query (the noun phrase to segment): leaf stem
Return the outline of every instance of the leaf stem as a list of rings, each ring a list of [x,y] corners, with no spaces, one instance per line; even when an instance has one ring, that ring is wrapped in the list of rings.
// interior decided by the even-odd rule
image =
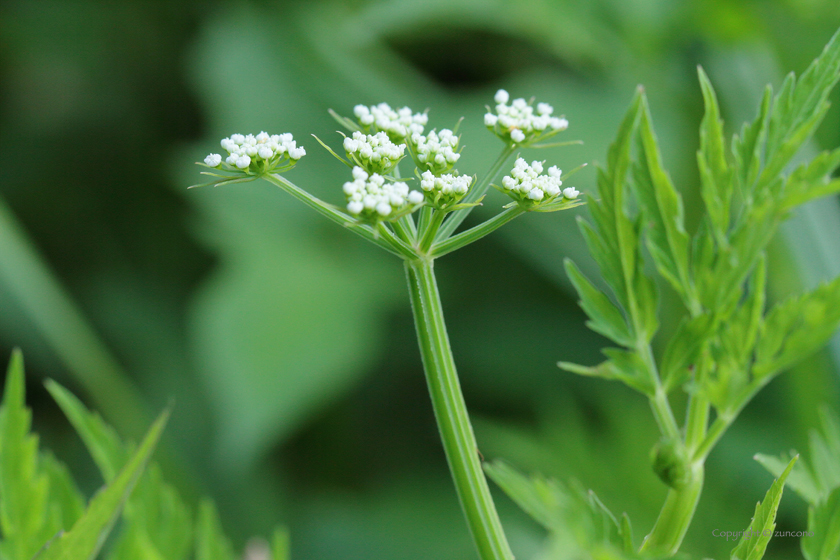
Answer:
[[[503,150],[488,172],[474,188],[467,195],[462,202],[465,203],[472,203],[477,201],[486,194],[491,183],[502,167],[515,150],[513,146],[507,145]],[[474,207],[467,207],[452,212],[449,217],[437,233],[436,241],[442,241],[450,237],[457,228],[469,214]]]
[[[446,215],[446,212],[439,209],[435,209],[429,224],[419,244],[419,250],[423,253],[427,253],[431,247],[444,219]]]
[[[335,207],[315,197],[294,184],[281,175],[267,174],[261,178],[279,187],[332,221],[341,225],[346,226],[348,230],[368,240],[389,252],[398,256],[403,256],[402,252],[390,243],[381,237],[369,226],[359,224]]]
[[[436,258],[457,250],[480,239],[519,216],[526,212],[518,205],[507,209],[490,219],[470,229],[448,238],[440,242],[436,243],[432,246],[431,254]]]
[[[433,406],[443,445],[461,505],[481,560],[514,560],[505,536],[479,460],[478,449],[466,408],[448,338],[433,268],[433,260],[407,260],[405,264],[409,290],[422,359]]]

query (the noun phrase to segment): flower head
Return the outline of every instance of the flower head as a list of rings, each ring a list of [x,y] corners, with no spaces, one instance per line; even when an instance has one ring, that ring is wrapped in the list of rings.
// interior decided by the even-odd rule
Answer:
[[[291,134],[269,135],[264,131],[255,136],[251,134],[247,135],[235,134],[221,140],[221,147],[229,154],[224,160],[220,154],[210,154],[203,160],[206,166],[222,169],[228,171],[243,171],[253,174],[269,173],[288,170],[295,165],[306,153],[304,148],[297,145]]]
[[[426,197],[430,204],[438,208],[443,209],[447,208],[460,201],[468,192],[473,180],[471,176],[447,174],[436,176],[431,171],[424,171],[420,177],[420,185],[422,190],[426,193]]]
[[[408,140],[414,153],[419,168],[429,170],[435,175],[440,175],[451,169],[460,158],[460,154],[457,150],[460,138],[448,129],[443,129],[439,133],[433,130],[426,136],[416,133],[411,135]]]
[[[565,118],[553,116],[554,109],[548,103],[538,103],[535,110],[531,103],[522,98],[515,99],[508,106],[509,94],[504,90],[499,90],[494,97],[496,104],[495,113],[489,109],[484,118],[485,125],[503,140],[514,144],[529,145],[548,138],[559,132],[567,129],[569,124]]]
[[[348,201],[347,208],[348,212],[364,221],[381,221],[387,219],[394,219],[414,210],[423,202],[423,194],[417,191],[410,191],[406,183],[389,181],[377,173],[370,174],[362,168],[357,166],[353,170],[353,181],[349,181],[344,184],[343,189]]]
[[[575,199],[580,193],[572,187],[561,189],[563,183],[561,179],[562,171],[555,166],[550,167],[544,175],[543,162],[533,161],[530,165],[523,159],[518,157],[510,174],[502,179],[502,190],[511,196],[515,201],[528,206],[532,206],[550,202],[557,199]]]
[[[424,128],[428,121],[428,116],[424,113],[414,113],[410,108],[405,107],[395,110],[384,102],[374,106],[357,105],[354,109],[354,114],[364,129],[369,132],[383,131],[396,143],[402,143],[411,134],[422,134]]]
[[[344,149],[350,159],[369,173],[385,174],[391,171],[404,156],[406,145],[393,143],[385,132],[379,132],[373,135],[367,135],[361,132],[354,132],[352,137],[346,137],[344,141]]]

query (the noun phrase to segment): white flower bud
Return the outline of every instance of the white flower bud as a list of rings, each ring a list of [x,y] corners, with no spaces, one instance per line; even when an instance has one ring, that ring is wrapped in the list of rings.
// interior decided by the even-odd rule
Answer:
[[[347,208],[350,213],[356,215],[360,213],[364,210],[364,206],[361,202],[355,201],[351,201],[353,202],[348,203]]]
[[[496,93],[494,97],[495,102],[499,104],[503,104],[507,103],[509,99],[509,95],[507,91],[503,89],[499,89]]]
[[[383,217],[387,216],[391,213],[392,209],[390,205],[386,202],[382,202],[376,205],[376,212]]]
[[[528,192],[528,198],[532,200],[539,201],[543,199],[544,195],[543,191],[538,188],[534,188]]]
[[[221,155],[217,154],[209,154],[204,160],[205,164],[211,167],[216,167],[220,165],[222,160]]]
[[[575,199],[579,195],[579,191],[573,187],[568,187],[563,190],[563,194],[565,198],[571,199]]]
[[[515,129],[511,131],[510,136],[513,141],[517,143],[519,143],[525,140],[525,135],[522,131],[518,129]]]
[[[247,155],[241,155],[236,161],[236,165],[239,169],[243,169],[248,168],[251,162],[251,158]]]
[[[412,204],[418,204],[422,203],[424,199],[424,195],[418,191],[414,190],[409,193],[408,197],[408,201]]]
[[[267,160],[274,156],[274,151],[267,146],[263,146],[259,148],[258,154],[260,158]]]

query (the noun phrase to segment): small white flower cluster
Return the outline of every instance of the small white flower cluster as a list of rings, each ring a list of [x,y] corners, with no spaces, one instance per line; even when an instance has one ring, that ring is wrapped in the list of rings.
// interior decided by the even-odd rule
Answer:
[[[385,102],[369,107],[362,105],[354,106],[354,114],[362,125],[367,128],[372,126],[379,131],[384,131],[395,141],[402,141],[411,134],[422,134],[424,128],[428,121],[428,115],[424,113],[413,114],[412,110],[406,106],[397,110],[393,109]]]
[[[439,134],[433,130],[426,136],[416,133],[410,137],[411,144],[421,168],[426,168],[436,174],[440,174],[450,169],[461,158],[457,150],[460,138],[448,129],[442,129]]]
[[[224,161],[230,166],[243,170],[248,168],[254,163],[266,162],[266,171],[272,170],[287,157],[293,163],[302,158],[306,153],[302,146],[298,147],[291,133],[270,136],[265,132],[261,132],[257,135],[249,134],[248,135],[234,134],[222,140],[220,145],[230,154]],[[218,154],[209,154],[203,162],[210,167],[219,167],[222,162],[222,156]]]
[[[555,166],[549,167],[547,175],[543,175],[543,162],[535,161],[529,165],[524,159],[518,158],[509,176],[505,176],[502,180],[502,185],[505,191],[516,199],[523,202],[530,201],[537,203],[557,197],[562,193],[563,198],[574,199],[580,194],[575,188],[569,187],[561,190],[562,182],[562,171]]]
[[[548,103],[538,103],[535,110],[525,99],[521,98],[516,99],[508,106],[509,96],[507,90],[499,89],[494,98],[497,104],[495,108],[496,113],[490,112],[486,113],[484,119],[485,125],[505,140],[509,138],[514,143],[521,144],[527,140],[532,141],[543,135],[556,133],[568,129],[569,123],[565,118],[552,116],[554,109]]]
[[[395,144],[385,132],[379,132],[373,135],[367,135],[361,132],[354,132],[352,137],[346,137],[344,141],[344,148],[348,157],[371,173],[388,173],[404,156],[406,144]]]
[[[435,176],[431,171],[425,171],[421,176],[420,187],[426,192],[428,197],[433,204],[438,207],[444,207],[452,202],[456,202],[466,195],[473,181],[473,176],[446,174],[439,176]]]
[[[387,217],[398,211],[408,207],[421,204],[424,200],[423,194],[418,191],[410,191],[405,183],[388,181],[379,174],[369,174],[363,169],[357,166],[353,170],[353,181],[345,182],[343,189],[348,201],[347,208],[350,214],[364,218],[373,219],[379,219]]]

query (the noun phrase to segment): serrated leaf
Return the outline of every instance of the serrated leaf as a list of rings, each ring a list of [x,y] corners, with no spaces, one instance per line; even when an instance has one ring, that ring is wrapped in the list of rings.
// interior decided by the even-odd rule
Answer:
[[[634,342],[630,330],[622,313],[605,294],[593,285],[570,259],[565,259],[565,265],[566,271],[580,298],[579,304],[591,319],[587,323],[588,327],[619,344],[626,346],[632,346]]]
[[[741,133],[733,138],[732,148],[736,164],[736,175],[743,197],[748,198],[746,194],[752,192],[755,183],[758,178],[762,161],[762,151],[767,132],[768,120],[772,99],[772,87],[768,85],[765,89],[757,117],[752,123],[743,125]]]
[[[525,476],[502,460],[484,464],[486,474],[519,506],[553,535],[563,535],[573,540],[582,549],[591,552],[605,547],[614,553],[604,557],[616,557],[620,550],[633,555],[632,534],[627,516],[623,514],[621,524],[591,490],[587,491],[577,483],[566,485],[539,475]]]
[[[655,394],[655,384],[648,369],[636,352],[622,350],[614,348],[607,348],[602,351],[609,359],[595,366],[583,366],[567,362],[558,362],[559,367],[567,371],[581,375],[621,381],[630,387],[638,391],[651,396]]]
[[[704,100],[705,114],[700,127],[700,148],[697,153],[697,157],[701,180],[701,192],[710,221],[720,239],[724,238],[729,227],[730,217],[730,204],[732,196],[732,173],[726,161],[723,128],[719,107],[715,92],[707,76],[702,68],[698,67],[698,73]]]
[[[808,530],[811,534],[801,539],[801,547],[802,553],[806,560],[837,560],[840,556],[840,488],[836,488],[825,500],[816,505],[809,507],[808,518]]]
[[[165,410],[152,425],[139,447],[124,467],[111,483],[97,493],[91,501],[85,513],[68,532],[55,539],[37,556],[37,560],[94,560],[122,510],[151,456],[169,417],[169,411]]]
[[[811,473],[802,459],[799,459],[789,474],[786,484],[804,500],[809,504],[813,504],[820,500],[821,493]],[[791,460],[787,454],[783,454],[779,457],[772,456],[761,454],[755,454],[754,459],[766,469],[771,474],[775,477],[779,477],[785,471]]]
[[[99,469],[106,483],[111,481],[127,461],[129,454],[123,443],[113,428],[106,424],[98,413],[89,411],[80,400],[66,389],[52,380],[47,380],[45,386],[80,436],[94,461]]]
[[[78,519],[84,514],[85,506],[85,500],[64,464],[60,463],[50,452],[42,452],[40,458],[40,467],[49,479],[49,501],[50,515],[54,517],[55,524],[61,530],[69,530]]]
[[[632,220],[627,215],[625,205],[625,193],[632,141],[639,118],[643,95],[639,89],[621,124],[615,141],[609,148],[606,169],[598,168],[597,173],[599,199],[589,197],[588,202],[594,223],[594,227],[580,219],[579,224],[584,238],[606,281],[612,290],[619,304],[628,316],[628,323],[634,339],[649,342],[657,329],[656,308],[656,290],[654,284],[642,271],[643,264],[639,237],[640,223]]]
[[[646,98],[642,95],[642,104],[639,128],[640,150],[643,158],[633,167],[633,179],[634,191],[641,207],[648,226],[646,230],[647,245],[659,272],[675,289],[689,306],[694,305],[694,288],[689,272],[689,238],[684,227],[684,216],[682,200],[664,169]]]
[[[175,490],[164,481],[157,465],[151,464],[139,482],[125,509],[126,522],[108,560],[130,560],[137,555],[137,550],[143,550],[143,558],[164,558],[168,560],[176,560],[187,557],[192,543],[192,521],[189,509]],[[89,411],[80,400],[67,390],[53,381],[47,381],[47,388],[78,433],[97,464],[107,484],[125,464],[130,454],[130,446],[122,441],[113,429],[97,413]]]
[[[223,533],[215,506],[211,501],[205,499],[200,503],[196,529],[196,560],[235,560],[235,555],[232,546]]]
[[[50,478],[43,473],[38,460],[38,438],[30,433],[31,423],[31,412],[25,407],[25,379],[22,353],[16,349],[12,354],[7,371],[2,404],[0,408],[0,527],[4,539],[0,543],[0,556],[5,560],[30,560],[42,546],[61,526],[54,518],[50,520],[49,503]]]
[[[840,166],[840,149],[836,150],[823,152],[809,163],[800,165],[790,176],[785,187],[783,200],[781,204],[782,211],[785,211],[814,199],[840,192],[840,180],[829,180],[830,175]]]
[[[774,482],[766,494],[764,500],[758,503],[751,524],[731,554],[731,560],[760,560],[764,555],[768,543],[774,532],[776,515],[783,491],[785,482],[799,456],[795,456],[790,462],[787,467]]]
[[[820,56],[814,60],[798,81],[791,73],[785,81],[782,90],[775,100],[770,120],[767,147],[768,168],[775,167],[781,171],[788,162],[774,163],[775,159],[792,157],[790,146],[785,150],[784,145],[789,144],[794,137],[798,143],[804,142],[819,122],[826,109],[826,101],[831,90],[840,78],[840,32],[837,32],[826,46]]]
[[[715,317],[707,312],[692,318],[685,317],[680,323],[669,341],[663,356],[660,369],[664,390],[670,391],[686,382],[690,375],[690,368],[694,365],[700,354],[706,341],[713,332],[715,324]]]
[[[752,374],[759,380],[772,376],[805,358],[824,345],[840,324],[840,277],[829,283],[823,284],[814,290],[803,295],[791,298],[775,306],[765,321],[756,350],[756,361]]]

